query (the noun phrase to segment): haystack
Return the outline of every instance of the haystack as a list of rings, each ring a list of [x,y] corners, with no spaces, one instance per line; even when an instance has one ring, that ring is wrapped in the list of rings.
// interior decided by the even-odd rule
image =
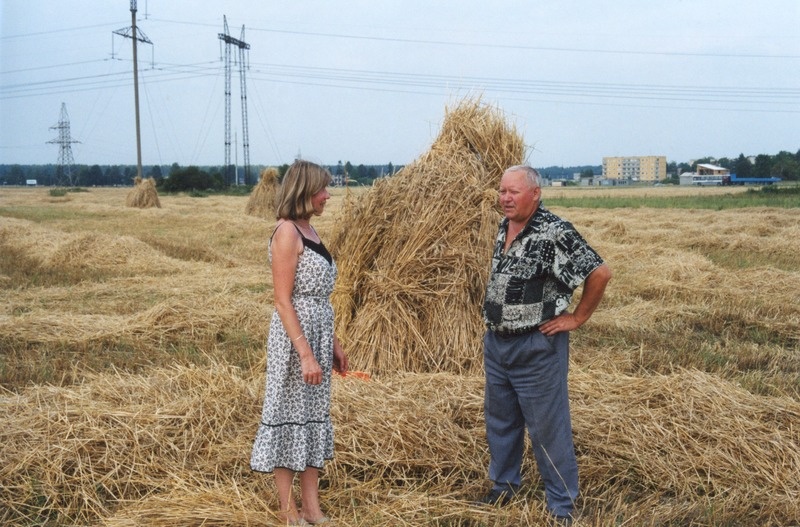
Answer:
[[[481,365],[480,343],[483,327],[480,310],[499,213],[496,207],[498,182],[505,168],[523,162],[525,145],[513,126],[507,124],[499,110],[475,100],[465,100],[447,111],[440,133],[428,152],[392,177],[380,181],[356,203],[349,201],[344,208],[331,244],[341,271],[332,299],[337,316],[337,328],[355,367],[376,373],[400,371],[415,372],[476,372]]]
[[[279,179],[278,170],[272,166],[263,170],[258,184],[256,185],[251,194],[245,209],[245,214],[266,219],[274,219],[275,213],[275,199],[279,183]]]
[[[134,187],[128,194],[126,198],[126,206],[130,207],[143,208],[161,207],[160,202],[156,188],[154,178],[143,178],[136,176],[134,180]]]

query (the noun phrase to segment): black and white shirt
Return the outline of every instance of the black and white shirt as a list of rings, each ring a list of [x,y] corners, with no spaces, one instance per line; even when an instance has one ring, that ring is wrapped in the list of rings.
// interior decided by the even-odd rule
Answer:
[[[483,309],[484,320],[488,329],[506,333],[523,333],[564,312],[570,303],[573,292],[591,272],[603,264],[603,260],[588,244],[570,223],[553,214],[540,204],[533,216],[504,253],[508,223],[505,217],[500,223],[492,258],[491,271],[487,286]]]

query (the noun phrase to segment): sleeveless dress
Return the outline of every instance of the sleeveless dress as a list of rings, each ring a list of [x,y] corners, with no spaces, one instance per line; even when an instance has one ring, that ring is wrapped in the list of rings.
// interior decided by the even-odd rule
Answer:
[[[337,273],[336,265],[324,245],[302,237],[304,248],[298,260],[292,297],[292,303],[296,311],[304,334],[323,372],[322,382],[317,385],[308,385],[303,381],[299,357],[276,311],[272,313],[267,344],[266,386],[261,420],[253,446],[250,464],[253,471],[271,472],[276,468],[286,468],[297,472],[304,471],[308,467],[323,468],[324,461],[333,458],[333,429],[330,416],[331,378],[333,359],[334,316],[330,299]],[[273,256],[269,247],[270,264]]]

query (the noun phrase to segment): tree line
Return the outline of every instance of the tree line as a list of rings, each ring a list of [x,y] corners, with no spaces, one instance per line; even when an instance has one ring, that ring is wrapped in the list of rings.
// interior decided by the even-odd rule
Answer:
[[[69,187],[76,186],[132,186],[138,171],[136,166],[126,165],[72,165],[68,171],[63,167],[54,164],[42,165],[0,164],[0,185],[25,185],[30,180],[36,181],[36,185]],[[252,166],[247,174],[242,167],[208,166],[192,166],[182,167],[176,162],[170,166],[146,165],[142,167],[142,177],[155,179],[158,189],[168,192],[192,190],[222,190],[232,186],[242,185],[248,187],[256,184],[265,166],[259,165]],[[340,160],[337,164],[326,166],[337,182],[368,185],[375,179],[395,174],[402,166],[391,163],[380,165],[355,165],[348,161],[343,164]],[[284,164],[276,167],[281,178],[288,169],[290,164]]]
[[[137,173],[137,167],[129,165],[73,165],[67,174],[63,167],[54,164],[40,165],[0,164],[0,185],[25,185],[28,180],[35,180],[37,185],[50,186],[132,186]],[[143,177],[154,178],[159,189],[167,192],[193,190],[221,190],[233,186],[243,185],[248,187],[257,183],[264,166],[260,165],[251,166],[250,174],[244,174],[242,167],[207,166],[203,167],[195,166],[182,167],[174,162],[171,166],[151,165],[143,167]],[[690,163],[684,162],[667,162],[667,172],[673,176],[666,182],[676,182],[680,173],[696,171],[697,163],[712,163],[727,169],[741,177],[778,177],[786,181],[800,181],[800,149],[795,153],[782,151],[774,155],[761,154],[751,158],[741,154],[735,158],[702,158]],[[334,165],[326,165],[339,183],[346,180],[350,184],[371,185],[375,179],[391,176],[403,167],[390,163],[379,165],[365,165],[339,161]],[[562,175],[578,173],[590,175],[599,174],[600,167],[591,167],[584,165],[569,167],[545,167],[537,169],[547,178],[556,178]],[[277,167],[280,177],[288,170],[288,163]]]

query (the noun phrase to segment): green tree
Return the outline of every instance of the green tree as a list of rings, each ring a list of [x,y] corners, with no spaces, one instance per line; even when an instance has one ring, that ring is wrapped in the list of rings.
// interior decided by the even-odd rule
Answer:
[[[760,178],[766,178],[770,177],[771,169],[772,164],[770,156],[765,154],[760,154],[756,156],[753,171],[753,176]]]
[[[793,154],[787,151],[781,151],[772,159],[771,175],[775,177],[779,177],[785,180],[794,181],[800,180],[800,164]]]
[[[106,183],[102,169],[99,165],[95,164],[88,168],[82,173],[81,178],[85,185],[90,186],[101,186]]]
[[[124,181],[123,175],[121,170],[119,166],[114,165],[106,168],[105,174],[105,178],[108,185],[125,185],[127,186],[132,184],[132,181]]]
[[[158,187],[163,179],[163,175],[162,170],[160,165],[153,165],[148,173],[148,177],[153,178],[155,181]]]
[[[21,166],[15,163],[11,168],[6,178],[6,183],[10,185],[26,185],[26,178],[25,173]]]
[[[220,175],[213,176],[195,166],[190,166],[185,169],[176,169],[172,170],[169,176],[163,181],[162,188],[168,192],[176,192],[196,190],[198,191],[215,190],[221,190],[225,186]]]
[[[739,177],[752,177],[753,171],[753,165],[749,159],[742,154],[741,153],[734,163],[731,171]]]

